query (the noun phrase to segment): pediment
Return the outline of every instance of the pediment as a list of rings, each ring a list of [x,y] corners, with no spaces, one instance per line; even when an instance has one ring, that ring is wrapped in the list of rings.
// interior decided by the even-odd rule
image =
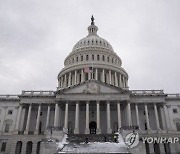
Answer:
[[[90,81],[86,81],[77,85],[73,86],[63,89],[60,90],[56,93],[69,94],[98,94],[102,93],[109,94],[114,93],[112,94],[119,93],[127,93],[128,91],[118,87],[97,81],[93,80],[88,80]]]

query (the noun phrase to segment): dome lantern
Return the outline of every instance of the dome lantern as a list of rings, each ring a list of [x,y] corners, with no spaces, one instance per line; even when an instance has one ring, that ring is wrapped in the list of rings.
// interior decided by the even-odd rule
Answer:
[[[89,33],[88,37],[90,35],[97,35],[97,33],[98,27],[96,25],[95,27],[94,18],[92,14],[91,20],[91,24],[88,28]]]

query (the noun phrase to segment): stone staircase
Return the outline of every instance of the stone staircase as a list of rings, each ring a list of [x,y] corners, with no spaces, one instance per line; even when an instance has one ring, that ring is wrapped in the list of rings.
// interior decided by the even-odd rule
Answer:
[[[71,143],[82,143],[87,141],[90,142],[118,142],[116,141],[115,140],[115,135],[117,140],[118,136],[117,134],[69,134],[68,137],[68,141]]]

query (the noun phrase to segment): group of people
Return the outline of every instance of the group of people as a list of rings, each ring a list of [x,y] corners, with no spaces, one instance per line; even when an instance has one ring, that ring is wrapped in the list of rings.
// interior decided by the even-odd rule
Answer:
[[[117,135],[115,135],[113,136],[113,140],[116,144],[118,142],[117,137]],[[86,144],[89,143],[89,138],[87,137],[86,136],[85,141]],[[104,136],[104,142],[108,142],[107,138],[108,137]]]

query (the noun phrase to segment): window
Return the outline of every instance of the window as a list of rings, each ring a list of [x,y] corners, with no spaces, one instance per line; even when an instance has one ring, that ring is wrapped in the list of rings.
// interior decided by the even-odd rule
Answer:
[[[177,109],[173,109],[173,113],[177,113]]]
[[[176,127],[177,131],[180,131],[180,122],[176,122]]]
[[[94,55],[92,53],[92,60],[94,60]]]
[[[86,54],[86,60],[90,59],[89,58],[88,54],[87,56]]]
[[[107,57],[107,61],[109,62],[109,57]]]
[[[14,112],[12,110],[8,110],[8,114],[10,115]]]
[[[99,62],[99,55],[97,55],[97,59]]]
[[[81,57],[81,61],[83,61],[83,54]]]
[[[103,62],[105,59],[104,54],[102,57]]]
[[[175,118],[174,120],[173,118],[174,124],[176,127],[177,131],[180,131],[180,119],[179,118]]]
[[[10,129],[10,123],[6,123],[5,126],[5,133],[8,133]]]
[[[4,142],[2,143],[1,152],[5,152],[6,148],[6,142]]]
[[[78,62],[78,57],[76,57],[76,61]]]
[[[12,120],[11,119],[7,119],[6,121],[5,119],[4,126],[4,131],[5,133],[9,133],[11,125],[12,125]]]

